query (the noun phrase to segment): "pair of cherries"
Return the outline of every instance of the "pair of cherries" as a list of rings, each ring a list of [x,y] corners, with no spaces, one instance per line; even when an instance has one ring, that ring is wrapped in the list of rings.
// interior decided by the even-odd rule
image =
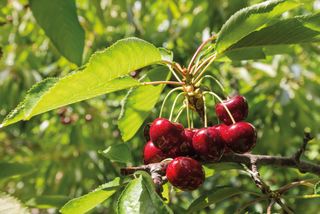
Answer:
[[[183,190],[193,190],[199,187],[204,182],[204,172],[200,163],[194,159],[205,161],[219,161],[222,156],[225,152],[246,153],[252,149],[256,142],[256,132],[254,127],[249,123],[241,121],[248,116],[248,105],[245,98],[241,96],[236,96],[226,101],[217,104],[215,109],[218,117],[224,124],[220,124],[212,127],[197,129],[184,129],[182,125],[178,123],[173,123],[166,119],[162,118],[157,118],[151,125],[149,133],[150,137],[150,141],[144,146],[144,160],[145,164],[159,162],[167,158],[176,158],[168,164],[166,171],[166,175],[169,182],[174,186]],[[232,125],[232,121],[226,109],[227,107],[236,122]]]

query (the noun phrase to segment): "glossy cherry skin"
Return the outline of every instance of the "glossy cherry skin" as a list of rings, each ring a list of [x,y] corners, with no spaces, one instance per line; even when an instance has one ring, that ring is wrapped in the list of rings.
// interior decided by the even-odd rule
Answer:
[[[224,100],[223,102],[229,110],[233,117],[236,122],[244,120],[247,116],[248,114],[248,104],[246,100],[243,96],[238,95],[233,97],[228,100]],[[216,114],[218,116],[219,120],[228,125],[232,125],[232,121],[229,115],[224,107],[222,103],[218,103],[215,108]]]
[[[227,147],[231,149],[233,152],[238,153],[245,153],[250,151],[254,147],[256,143],[257,135],[255,127],[249,123],[245,122],[238,122],[234,124],[229,126],[223,126],[221,129],[221,136],[225,143]]]
[[[167,155],[154,145],[152,141],[148,141],[144,147],[143,157],[144,159],[144,164],[156,163],[161,161],[167,158]]]
[[[181,144],[181,134],[183,130],[183,126],[181,124],[173,123],[172,123],[168,120],[164,118],[156,118],[151,125],[149,133],[150,137],[150,139],[154,144],[156,146],[160,149],[165,152],[170,150],[172,148]]]
[[[224,150],[224,145],[219,132],[214,128],[201,128],[193,137],[193,139],[192,144],[195,151],[201,158],[202,159],[206,161],[218,161],[222,157]]]
[[[191,158],[187,157],[177,157],[168,164],[166,171],[166,176],[169,182],[174,186],[182,190],[187,191],[191,191],[197,189],[204,182],[205,176],[204,171],[200,163],[197,161]]]
[[[220,124],[216,125],[212,127],[208,128],[211,129],[216,129],[219,133],[221,137],[221,132],[224,128],[228,127],[227,125],[223,124]],[[221,138],[224,145],[224,154],[228,154],[232,153],[232,149],[231,151],[230,148],[226,146],[226,142],[224,141],[222,137]]]

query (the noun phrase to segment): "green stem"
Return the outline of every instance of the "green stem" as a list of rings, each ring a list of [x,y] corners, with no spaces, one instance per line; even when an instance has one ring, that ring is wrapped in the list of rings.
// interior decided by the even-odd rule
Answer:
[[[192,65],[202,49],[206,46],[205,45],[211,41],[215,40],[217,36],[215,35],[212,36],[208,39],[203,42],[202,43],[198,48],[192,58],[188,66],[188,69],[186,70],[190,71]]]
[[[231,119],[233,124],[234,124],[236,123],[231,113],[227,107],[224,103],[222,99],[216,94],[213,92],[205,92],[202,94],[209,94],[217,98],[219,101],[223,106],[227,112],[230,118]]]
[[[169,81],[154,81],[152,82],[144,82],[140,84],[145,85],[155,85],[164,84],[179,85],[184,85],[184,84],[183,82]]]
[[[168,93],[164,99],[161,107],[159,116],[161,119],[162,115],[164,106],[169,96],[174,92],[178,90],[183,90],[183,88],[182,87],[179,87],[175,88],[168,92]]]
[[[194,113],[195,112],[191,111],[191,128],[194,128]]]
[[[178,113],[174,121],[175,122],[177,122],[183,111],[185,110],[186,106],[182,105],[184,106],[180,106],[182,107],[178,110]]]
[[[198,82],[199,86],[200,84],[203,80],[203,79],[208,78],[214,80],[217,84],[224,94],[225,94],[225,89],[221,83],[218,79],[210,75],[204,75]]]
[[[175,99],[172,106],[170,115],[169,119],[171,122],[173,114],[174,110],[176,104],[178,99],[179,99],[180,96],[184,94],[184,92],[182,92],[178,94]]]
[[[207,110],[205,96],[203,96],[203,100],[204,110],[204,127],[206,128],[208,126],[207,121]]]
[[[191,126],[190,120],[190,116],[189,105],[187,97],[186,96],[186,100],[185,100],[187,108],[187,116],[188,128],[192,127]]]
[[[216,53],[215,53],[211,55],[202,61],[199,66],[195,69],[194,68],[193,76],[197,76],[196,75],[201,69],[209,64],[212,59],[215,59],[216,55]]]

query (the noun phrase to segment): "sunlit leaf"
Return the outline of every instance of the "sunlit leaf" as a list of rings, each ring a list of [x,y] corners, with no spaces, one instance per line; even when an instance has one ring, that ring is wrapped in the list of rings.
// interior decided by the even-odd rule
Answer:
[[[170,209],[161,199],[157,194],[153,185],[151,179],[149,175],[139,175],[139,177],[135,179],[130,182],[122,193],[118,201],[117,210],[118,214],[137,213],[173,213]]]
[[[119,41],[105,50],[94,54],[86,65],[81,69],[62,78],[50,78],[42,81],[34,86],[27,94],[23,102],[20,103],[17,108],[8,115],[0,126],[6,126],[21,120],[27,120],[34,116],[56,108],[84,100],[104,94],[139,85],[138,81],[130,77],[121,77],[132,71],[160,61],[161,57],[159,50],[149,43],[140,39],[134,38],[127,38]]]
[[[118,188],[120,184],[120,180],[121,179],[118,178],[114,179],[114,180],[100,186],[98,188],[91,192],[78,198],[73,199],[71,200],[61,208],[60,212],[64,214],[78,214],[85,213],[92,209],[104,201],[109,198],[115,193]]]

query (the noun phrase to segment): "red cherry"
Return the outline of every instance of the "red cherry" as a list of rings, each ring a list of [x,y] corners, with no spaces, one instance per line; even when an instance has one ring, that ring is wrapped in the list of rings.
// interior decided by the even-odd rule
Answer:
[[[151,141],[160,149],[163,151],[168,151],[175,146],[178,146],[181,142],[181,134],[183,130],[183,126],[180,124],[176,124],[172,123],[168,120],[163,118],[158,118],[152,122],[150,129],[150,133],[149,131]]]
[[[215,128],[202,128],[194,135],[192,143],[193,147],[196,152],[203,160],[218,161],[222,157],[224,149],[224,145],[219,133]]]
[[[158,148],[154,145],[152,141],[148,141],[146,145],[144,147],[144,151],[143,155],[144,159],[144,164],[156,163],[161,161],[167,158],[166,154],[164,153]]]
[[[182,190],[187,191],[191,191],[196,189],[204,182],[205,176],[204,171],[200,163],[197,161],[191,158],[187,157],[177,157],[168,164],[166,171],[166,176],[169,182],[174,186]]]
[[[223,129],[224,128],[228,126],[224,124],[219,124],[212,127],[209,127],[209,129],[216,129],[219,133],[221,137],[221,132]],[[224,145],[224,154],[229,154],[233,152],[226,146],[226,142],[224,141],[222,137],[221,138]]]
[[[236,122],[244,120],[247,117],[248,113],[248,105],[246,99],[242,96],[238,95],[226,100],[223,101],[223,102],[229,110],[233,117]],[[232,121],[229,115],[224,107],[222,103],[218,103],[215,108],[216,114],[218,116],[219,120],[228,125],[232,124]]]
[[[238,153],[245,153],[250,151],[254,147],[256,143],[257,135],[255,128],[252,124],[245,122],[239,122],[229,126],[222,126],[221,129],[221,136],[222,138],[225,142],[227,147],[231,149],[233,152]]]

